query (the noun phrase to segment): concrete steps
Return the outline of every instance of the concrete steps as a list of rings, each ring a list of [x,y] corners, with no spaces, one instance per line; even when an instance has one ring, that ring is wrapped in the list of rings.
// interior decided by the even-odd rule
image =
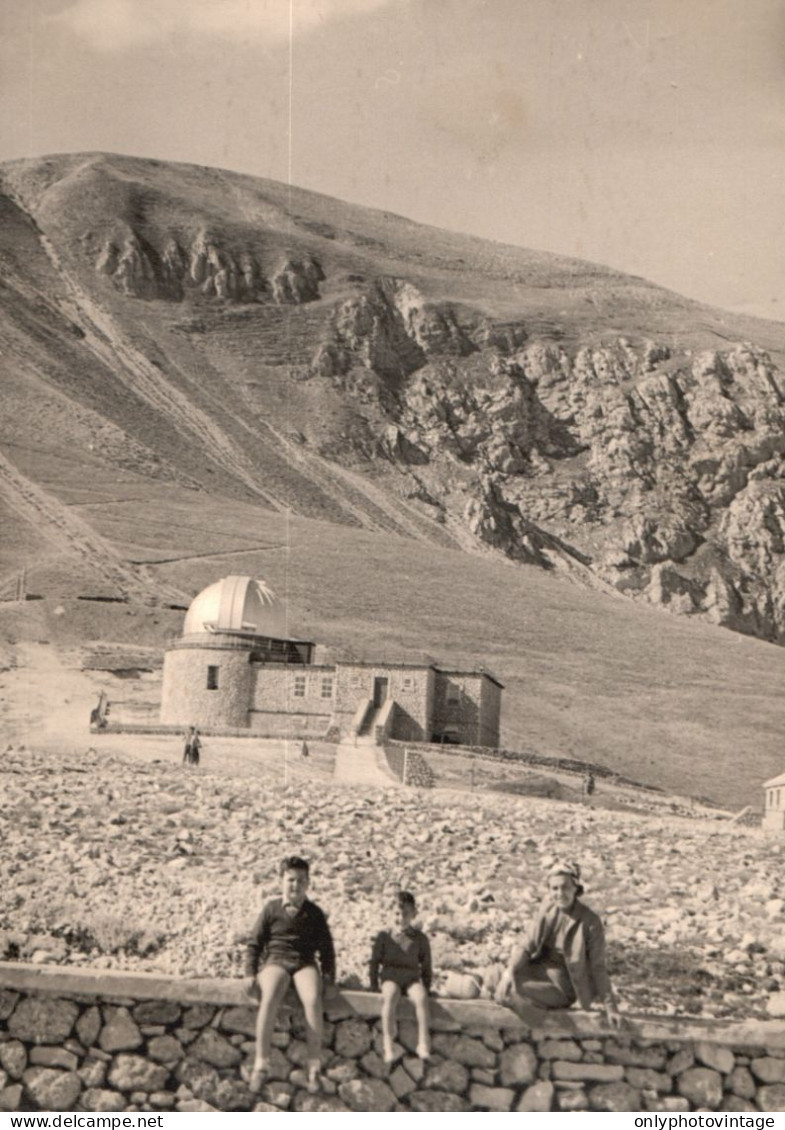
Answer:
[[[339,783],[348,783],[382,787],[395,787],[401,784],[385,766],[383,751],[376,746],[372,739],[360,737],[356,742],[352,739],[340,743],[336,749],[334,775],[333,780]]]

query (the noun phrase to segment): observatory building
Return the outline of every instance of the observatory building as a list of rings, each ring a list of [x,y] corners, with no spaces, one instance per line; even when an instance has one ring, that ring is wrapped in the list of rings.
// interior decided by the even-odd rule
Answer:
[[[207,587],[192,601],[185,618],[182,635],[169,646],[164,657],[161,721],[174,726],[194,725],[213,731],[253,732],[266,737],[310,737],[366,735],[410,741],[442,742],[498,748],[502,684],[488,672],[447,670],[436,666],[379,662],[315,663],[315,643],[289,637],[286,609],[265,582],[245,576],[228,576]]]

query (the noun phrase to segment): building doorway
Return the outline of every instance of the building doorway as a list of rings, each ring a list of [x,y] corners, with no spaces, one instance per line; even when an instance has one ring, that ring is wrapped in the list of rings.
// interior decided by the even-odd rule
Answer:
[[[387,677],[374,677],[373,700],[374,709],[378,710],[387,699],[389,681]]]

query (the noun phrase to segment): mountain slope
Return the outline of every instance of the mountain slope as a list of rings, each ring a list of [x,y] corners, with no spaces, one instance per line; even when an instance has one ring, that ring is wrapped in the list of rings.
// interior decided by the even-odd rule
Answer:
[[[128,472],[311,517],[507,557],[567,573],[592,588],[610,589],[775,640],[785,632],[785,573],[779,566],[785,531],[783,383],[777,363],[785,354],[785,326],[729,317],[607,268],[449,233],[278,184],[217,170],[96,154],[16,162],[2,166],[2,310],[0,322],[6,414],[0,439],[16,468],[44,485],[48,458],[56,462],[58,486],[94,473],[109,480]],[[27,557],[11,547],[2,568],[8,584]],[[64,575],[81,568],[65,550]],[[25,473],[24,451],[37,454]]]
[[[220,171],[97,154],[12,163],[0,167],[0,352],[4,412],[0,418],[0,631],[6,641],[32,634],[67,650],[85,639],[146,641],[159,648],[179,622],[179,609],[200,587],[231,571],[265,576],[289,602],[292,631],[350,653],[488,666],[506,682],[504,742],[589,759],[667,788],[711,795],[730,805],[758,801],[760,781],[781,770],[781,651],[715,631],[704,619],[779,641],[785,629],[782,364],[785,326],[733,318],[602,267],[448,233],[288,187]],[[12,602],[20,583],[46,600],[27,607]],[[692,615],[693,621],[662,616],[650,603]]]

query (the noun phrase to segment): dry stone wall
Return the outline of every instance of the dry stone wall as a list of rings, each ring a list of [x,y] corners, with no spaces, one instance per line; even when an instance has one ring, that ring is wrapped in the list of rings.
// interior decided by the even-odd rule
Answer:
[[[296,1004],[286,1001],[275,1035],[271,1075],[261,1094],[251,1094],[243,1077],[252,1057],[255,1009],[244,1002],[239,982],[196,982],[105,972],[88,974],[10,964],[0,967],[0,1110],[168,1111],[587,1111],[782,1111],[785,1107],[785,1026],[768,1024],[728,1026],[660,1019],[632,1020],[627,1034],[610,1034],[593,1014],[567,1013],[548,1017],[548,1029],[527,1028],[514,1014],[487,1001],[437,1001],[433,1008],[433,1058],[426,1065],[415,1055],[416,1029],[409,1015],[403,1011],[394,1067],[387,1073],[382,1058],[376,994],[344,992],[326,1006],[323,1092],[313,1096],[306,1091],[304,1029]]]

